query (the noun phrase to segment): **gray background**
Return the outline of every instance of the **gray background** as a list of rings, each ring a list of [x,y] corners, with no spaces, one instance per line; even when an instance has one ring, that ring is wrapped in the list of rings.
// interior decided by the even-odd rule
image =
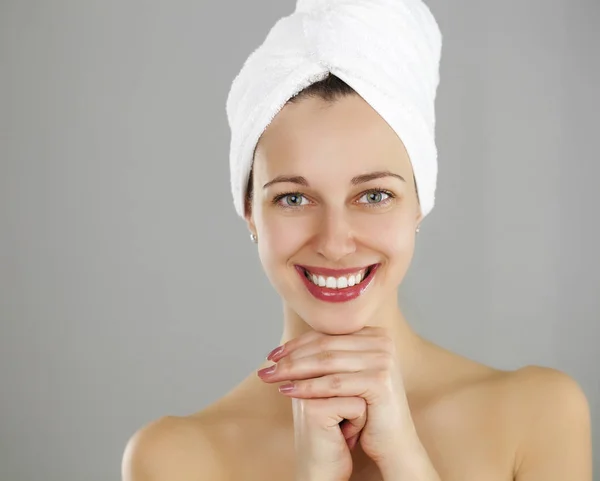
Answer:
[[[119,480],[121,456],[126,441],[138,427],[164,414],[185,414],[201,409],[238,383],[280,339],[281,303],[264,276],[244,223],[235,215],[229,189],[228,158],[229,135],[224,104],[232,80],[251,51],[261,43],[275,20],[294,11],[293,0],[221,1],[50,1],[2,0],[0,12],[0,481]],[[416,256],[400,295],[406,314],[423,335],[466,356],[504,369],[537,363],[561,369],[578,380],[589,397],[593,414],[596,466],[600,461],[599,313],[600,307],[598,155],[600,4],[597,0],[428,0],[445,38],[437,105],[440,176],[436,207],[422,225]]]

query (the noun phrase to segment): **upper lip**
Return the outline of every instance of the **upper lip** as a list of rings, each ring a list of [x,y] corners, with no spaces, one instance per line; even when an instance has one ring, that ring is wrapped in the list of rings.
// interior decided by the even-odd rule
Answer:
[[[331,277],[338,277],[356,273],[375,264],[364,265],[366,266],[341,269],[335,269],[303,265],[297,265],[300,267],[308,271],[313,274],[326,276]]]

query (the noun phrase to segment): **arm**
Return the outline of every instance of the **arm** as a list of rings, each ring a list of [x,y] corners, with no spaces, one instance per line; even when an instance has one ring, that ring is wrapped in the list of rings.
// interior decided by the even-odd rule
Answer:
[[[144,427],[134,434],[128,442],[123,455],[122,464],[122,481],[170,481],[174,480],[183,481],[226,481],[224,464],[220,462],[220,456],[206,433],[202,432],[196,427],[192,428],[182,420],[174,417],[165,417]]]
[[[528,367],[518,371],[520,396],[523,409],[520,421],[523,428],[521,443],[518,449],[515,470],[515,481],[592,481],[592,463],[590,413],[586,396],[574,380],[562,372],[547,368]]]

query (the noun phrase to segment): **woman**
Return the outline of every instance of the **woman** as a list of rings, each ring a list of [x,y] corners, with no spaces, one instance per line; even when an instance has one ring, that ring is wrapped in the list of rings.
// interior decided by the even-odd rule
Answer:
[[[284,302],[282,341],[261,365],[228,394],[200,412],[183,418],[167,417],[145,426],[132,437],[123,456],[123,477],[125,481],[202,480],[287,480],[302,481],[383,480],[446,481],[450,480],[591,481],[590,419],[586,399],[576,382],[557,370],[531,366],[514,371],[502,371],[468,360],[420,337],[403,316],[396,293],[410,265],[420,224],[432,207],[435,175],[427,128],[433,124],[432,110],[438,59],[434,58],[408,79],[385,85],[386,71],[372,74],[379,82],[366,83],[371,68],[365,54],[350,60],[325,55],[327,43],[312,43],[310,53],[324,54],[317,63],[328,73],[317,80],[308,70],[293,80],[279,98],[261,103],[260,88],[273,92],[289,78],[291,57],[280,55],[283,47],[293,52],[293,19],[287,18],[245,67],[251,81],[238,76],[228,105],[232,129],[232,187],[238,213],[244,216],[268,278]],[[406,33],[399,48],[424,40],[419,35],[433,24],[421,2],[403,1],[401,11],[387,1],[372,2],[364,27],[377,29],[370,38],[385,40],[385,22],[397,15],[424,28]],[[324,37],[316,18],[338,26],[334,33],[344,32],[344,25],[334,23],[349,12],[342,9],[310,11],[317,3],[300,1],[296,12],[301,19],[303,40]],[[377,54],[377,45],[351,44],[361,33],[357,24],[348,20],[348,42],[336,41],[347,51]],[[421,118],[397,116],[376,94],[385,90],[407,111],[420,112]],[[285,57],[286,76],[278,76],[280,66],[268,62]],[[400,71],[409,51],[390,70]],[[330,73],[337,68],[349,83]],[[356,19],[356,8],[345,18]],[[411,69],[420,69],[411,58]],[[418,90],[427,84],[428,94]]]

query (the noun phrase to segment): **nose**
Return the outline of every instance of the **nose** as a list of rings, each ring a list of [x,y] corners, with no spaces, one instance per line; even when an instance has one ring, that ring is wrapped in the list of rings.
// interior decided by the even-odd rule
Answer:
[[[337,262],[356,251],[356,246],[350,222],[346,213],[342,210],[332,210],[325,211],[317,227],[316,244],[317,253],[332,263]]]

